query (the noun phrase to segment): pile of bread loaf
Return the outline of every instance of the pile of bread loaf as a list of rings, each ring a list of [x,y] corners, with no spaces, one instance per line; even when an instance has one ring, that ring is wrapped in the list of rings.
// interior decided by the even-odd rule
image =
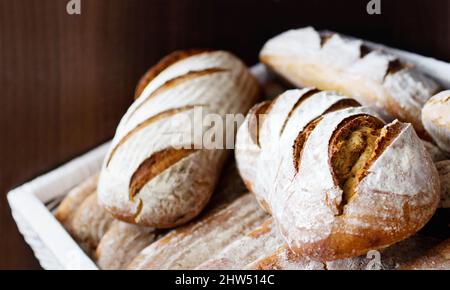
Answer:
[[[56,217],[102,269],[400,269],[450,268],[450,241],[418,233],[432,218],[438,208],[448,208],[450,204],[450,126],[450,91],[442,91],[437,83],[397,57],[378,49],[373,49],[362,41],[331,33],[321,33],[309,27],[286,32],[268,41],[260,52],[260,60],[281,80],[295,87],[272,98],[268,97],[242,61],[226,51],[194,50],[176,52],[168,56],[147,72],[138,84],[134,102],[121,120],[99,175],[93,177],[70,192],[56,211]],[[228,115],[247,114],[239,130],[224,130],[222,134],[213,133],[196,114],[197,109],[223,119]],[[203,142],[220,138],[227,144],[236,144],[235,149],[205,147]]]

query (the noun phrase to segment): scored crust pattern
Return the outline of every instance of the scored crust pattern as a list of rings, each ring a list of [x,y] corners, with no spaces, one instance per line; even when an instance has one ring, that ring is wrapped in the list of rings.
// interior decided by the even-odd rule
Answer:
[[[204,134],[208,128],[202,125],[203,119],[198,119],[197,110],[202,110],[200,118],[211,113],[216,114],[224,118],[225,114],[245,114],[259,96],[259,88],[257,82],[242,62],[231,54],[223,51],[212,51],[194,50],[190,51],[177,52],[165,58],[142,78],[136,91],[139,95],[123,117],[117,129],[101,173],[98,190],[100,203],[117,218],[127,222],[157,228],[169,228],[186,222],[194,217],[204,208],[210,197],[228,152],[222,149],[206,149],[202,147]],[[226,131],[224,138],[227,145],[234,136],[234,132]]]
[[[440,197],[439,177],[430,156],[410,125],[395,121],[386,125],[372,108],[359,106],[340,94],[328,92],[318,92],[304,89],[287,91],[272,102],[258,126],[249,126],[251,120],[257,117],[258,110],[252,110],[238,132],[236,154],[239,170],[249,189],[254,192],[263,208],[274,216],[280,228],[280,232],[293,251],[320,260],[334,260],[362,254],[371,249],[383,248],[404,239],[418,231],[432,217]],[[259,146],[251,136],[260,136]],[[298,105],[299,101],[305,94],[307,99]],[[284,127],[283,133],[279,137],[280,129]]]

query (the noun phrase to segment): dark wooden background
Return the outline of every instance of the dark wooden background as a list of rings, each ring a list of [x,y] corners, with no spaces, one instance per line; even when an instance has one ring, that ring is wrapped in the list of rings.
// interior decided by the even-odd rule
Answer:
[[[112,137],[116,124],[131,101],[134,87],[140,75],[164,55],[176,49],[192,47],[226,48],[241,57],[250,65],[256,63],[258,52],[265,40],[287,29],[311,25],[321,29],[330,29],[450,61],[450,0],[412,0],[406,1],[382,0],[382,16],[369,16],[366,12],[367,0],[339,1],[303,0],[200,0],[196,1],[178,0],[81,0],[82,12],[80,16],[67,16],[65,6],[69,0],[0,0],[0,133],[0,268],[28,269],[40,267],[17,231],[5,199],[8,190],[63,163]]]

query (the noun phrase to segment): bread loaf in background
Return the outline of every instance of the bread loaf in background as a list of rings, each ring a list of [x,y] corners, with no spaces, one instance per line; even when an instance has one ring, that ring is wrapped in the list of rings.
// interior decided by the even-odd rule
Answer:
[[[106,233],[113,221],[113,217],[102,207],[98,203],[96,188],[98,180],[98,174],[96,174],[72,189],[59,205],[55,212],[55,217],[66,229],[88,255],[93,255],[102,237]]]
[[[94,193],[97,187],[98,179],[99,175],[95,173],[95,175],[87,179],[79,185],[72,189],[65,197],[61,202],[57,208],[54,214],[57,220],[70,232],[72,231],[72,227],[73,217],[80,206],[86,198]]]
[[[444,151],[448,154],[450,154],[450,89],[449,91],[445,91],[438,94],[429,99],[423,108],[422,113],[422,121],[427,131],[432,137],[438,146]]]
[[[118,219],[131,223],[157,228],[169,228],[185,223],[199,214],[210,198],[225,160],[230,150],[205,148],[203,140],[208,126],[202,126],[202,119],[198,119],[194,110],[203,110],[203,117],[207,114],[216,114],[222,118],[227,114],[246,113],[259,97],[259,86],[245,65],[230,53],[222,51],[191,50],[173,53],[164,59],[144,76],[137,89],[138,97],[121,120],[102,168],[98,189],[101,204]],[[235,130],[226,130],[222,145],[233,144]],[[214,137],[222,140],[222,135]]]
[[[130,269],[150,270],[151,269],[157,270],[193,269],[221,251],[224,247],[245,234],[253,228],[262,224],[267,217],[259,207],[252,195],[246,194],[233,202],[227,206],[212,211],[204,216],[170,232],[162,238],[146,248],[132,261],[128,267]]]
[[[440,244],[430,250],[426,253],[407,263],[401,266],[400,269],[405,270],[448,270],[450,267],[450,240],[446,240]]]
[[[197,267],[198,270],[240,270],[249,264],[263,256],[266,256],[273,252],[280,247],[285,244],[278,232],[278,230],[272,218],[268,218],[261,226],[257,227],[248,233],[227,246],[219,253]]]
[[[404,63],[397,57],[379,49],[373,50],[363,41],[342,36],[336,33],[321,32],[310,27],[300,29],[290,30],[270,39],[264,46],[260,54],[260,61],[295,85],[301,87],[315,87],[322,90],[334,90],[354,98],[364,105],[375,106],[384,117],[388,116],[413,124],[418,133],[423,137],[427,136],[421,121],[421,109],[427,100],[438,91],[439,87],[435,82],[417,71],[413,65]]]
[[[255,193],[263,207],[272,213],[286,242],[294,252],[317,260],[328,261],[362,255],[373,249],[380,249],[408,238],[424,226],[435,212],[440,199],[440,187],[439,176],[429,154],[411,126],[397,121],[386,125],[371,108],[359,106],[357,102],[340,94],[309,89],[287,91],[268,104],[256,105],[238,131],[236,149],[236,158],[241,175],[251,191]],[[258,118],[257,114],[264,114],[263,118]]]
[[[107,270],[116,270],[125,269],[130,262],[138,255],[140,251],[155,241],[160,233],[160,231],[151,228],[134,225],[119,221],[115,221],[102,238],[95,252],[95,260],[100,269]]]
[[[88,197],[87,197],[76,211],[72,223],[70,232],[73,237],[90,256],[93,256],[100,241],[114,221],[112,215],[99,205],[97,192],[95,192]]]
[[[370,251],[366,254],[356,257],[327,262],[323,262],[315,261],[301,255],[294,254],[287,246],[283,246],[266,256],[254,261],[244,268],[251,270],[395,270],[407,265],[407,264],[424,255],[432,248],[439,243],[439,240],[429,237],[417,235],[379,251]]]
[[[445,160],[447,161],[441,161],[436,163],[436,167],[439,173],[441,184],[441,190],[442,192],[440,206],[442,208],[450,208],[450,160]]]

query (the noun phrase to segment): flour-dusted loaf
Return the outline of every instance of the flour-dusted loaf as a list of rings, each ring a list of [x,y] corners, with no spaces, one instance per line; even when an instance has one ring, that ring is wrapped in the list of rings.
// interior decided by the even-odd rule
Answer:
[[[209,129],[214,125],[216,130],[227,114],[245,114],[259,96],[259,86],[245,65],[233,55],[224,51],[213,51],[192,50],[175,53],[167,57],[142,79],[137,89],[138,97],[121,120],[103,166],[98,187],[99,197],[102,205],[117,218],[127,222],[157,228],[169,228],[185,223],[197,215],[206,205],[214,189],[223,164],[230,150],[219,149],[233,146],[235,129],[222,128],[217,134]],[[217,143],[207,142],[213,140]]]
[[[294,252],[318,260],[327,261],[362,255],[369,250],[383,248],[407,238],[422,228],[435,212],[440,199],[440,185],[439,176],[429,154],[411,126],[397,121],[386,125],[371,108],[359,106],[356,102],[339,94],[308,89],[286,91],[260,111],[261,105],[256,105],[237,132],[236,157],[241,175],[267,211],[272,213],[286,242]],[[257,112],[263,112],[264,116],[256,116]]]
[[[372,49],[362,41],[342,36],[336,33],[324,32],[319,32],[309,27],[285,32],[269,40],[264,46],[260,54],[261,61],[273,70],[295,85],[301,87],[316,87],[322,90],[334,90],[354,98],[364,105],[371,105],[377,107],[379,113],[385,114],[413,124],[416,129],[421,136],[426,136],[421,120],[421,110],[426,101],[439,90],[438,85],[432,80],[418,72],[413,65],[404,63],[396,56],[378,49]]]
[[[190,224],[177,228],[143,250],[131,263],[128,268],[131,269],[193,269],[201,264],[211,257],[217,254],[226,246],[252,229],[262,224],[267,217],[259,207],[252,195],[247,194],[239,198],[229,205],[212,211],[200,219],[192,221]]]
[[[125,269],[130,262],[138,255],[140,251],[155,241],[160,233],[158,230],[151,228],[139,226],[119,221],[115,221],[102,238],[96,250],[95,257],[96,262],[99,267],[104,270],[116,270]]]
[[[435,141],[438,146],[448,154],[450,154],[450,90],[444,91],[436,95],[429,99],[423,108],[422,113],[422,121],[427,131],[432,137]]]
[[[101,269],[125,269],[131,261],[144,249],[166,233],[166,231],[158,230],[152,228],[135,225],[116,220],[100,241],[96,251],[96,261]],[[223,205],[231,202],[248,191],[245,187],[240,178],[237,170],[235,161],[231,158],[224,167],[215,191],[205,211],[210,212]]]
[[[263,224],[224,248],[220,253],[198,266],[197,269],[204,270],[240,270],[252,262],[273,252],[284,244],[284,241],[278,233],[277,227],[274,224],[272,218],[268,218]]]
[[[62,201],[58,207],[55,212],[55,216],[58,221],[71,233],[73,217],[76,211],[86,198],[94,193],[97,187],[98,178],[98,174],[94,175],[83,182],[79,185],[72,189]]]

